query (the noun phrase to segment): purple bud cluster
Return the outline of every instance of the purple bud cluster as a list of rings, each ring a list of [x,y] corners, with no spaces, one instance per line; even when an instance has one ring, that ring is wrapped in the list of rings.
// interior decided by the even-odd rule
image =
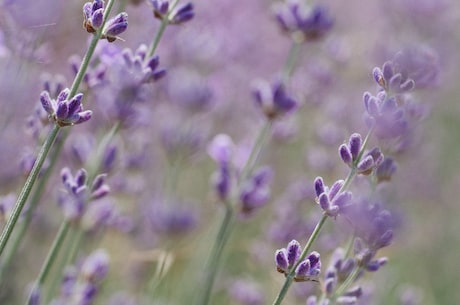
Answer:
[[[315,251],[311,252],[306,258],[300,261],[302,249],[298,241],[292,240],[287,246],[287,248],[278,249],[275,253],[275,259],[276,265],[278,272],[282,273],[286,275],[293,273],[294,277],[294,280],[299,282],[306,281],[315,281],[320,273],[321,267],[320,254]]]
[[[220,134],[215,137],[208,147],[208,153],[214,160],[217,164],[218,168],[211,177],[211,183],[220,201],[226,202],[232,193],[237,191],[240,205],[240,209],[242,216],[248,216],[252,214],[254,210],[266,205],[270,198],[271,193],[269,185],[273,176],[273,172],[271,168],[267,166],[260,167],[253,172],[250,176],[239,182],[239,188],[236,184],[237,176],[233,162],[234,146],[232,139],[228,135]]]
[[[296,0],[292,1],[286,1],[285,3],[275,7],[275,14],[279,25],[283,31],[291,35],[294,40],[298,42],[318,40],[326,35],[331,29],[334,23],[330,15],[324,7],[317,5],[313,7],[308,7],[305,3],[305,1],[299,1]]]
[[[84,110],[81,102],[83,97],[82,93],[77,94],[69,99],[70,90],[66,88],[60,92],[56,99],[52,99],[48,91],[43,91],[40,96],[40,101],[44,109],[48,114],[50,120],[54,122],[61,127],[70,126],[88,121],[92,115],[92,111],[88,110]]]
[[[180,4],[176,8],[171,7],[171,0],[149,0],[153,8],[153,12],[155,17],[161,20],[167,20],[168,24],[172,24],[176,25],[184,23],[192,19],[195,16],[193,3],[189,2],[188,3]]]
[[[336,181],[330,188],[325,185],[323,180],[321,177],[317,177],[314,182],[314,184],[316,195],[316,201],[319,205],[325,214],[331,217],[337,217],[346,208],[351,204],[352,194],[350,191],[343,191],[342,189],[344,186],[344,181],[340,180]]]
[[[86,2],[83,7],[83,13],[84,17],[83,26],[87,32],[92,34],[96,33],[99,28],[103,25],[104,19],[104,0],[94,0],[91,2]],[[117,15],[109,19],[106,23],[102,32],[101,39],[107,39],[107,41],[112,42],[120,38],[117,36],[127,30],[128,24],[128,16],[126,12],[122,12]]]
[[[273,120],[281,116],[289,113],[296,109],[298,105],[298,103],[295,99],[288,95],[286,91],[285,86],[282,82],[278,81],[270,85],[269,83],[262,81],[255,85],[254,95],[255,101],[257,105],[262,111],[269,120]]]
[[[339,148],[339,154],[343,162],[351,168],[356,168],[358,174],[368,175],[372,173],[374,169],[378,167],[382,163],[384,159],[383,155],[378,147],[376,147],[371,150],[367,152],[362,152],[362,138],[360,134],[356,133],[351,135],[347,144],[342,144]],[[365,153],[362,155],[360,154]]]
[[[101,282],[107,275],[109,267],[109,256],[105,250],[100,249],[95,251],[88,256],[77,266],[70,266],[65,270],[63,278],[61,282],[61,290],[60,295],[57,299],[53,300],[53,304],[93,304],[100,290],[100,286]]]
[[[147,46],[143,44],[138,47],[134,54],[130,49],[124,49],[122,53],[125,65],[132,75],[137,78],[140,78],[139,82],[140,84],[154,82],[160,79],[166,75],[166,69],[162,68],[159,68],[160,60],[158,55],[153,56],[147,59]]]
[[[61,171],[61,178],[66,191],[59,198],[59,204],[65,216],[68,221],[79,221],[85,213],[87,206],[90,201],[94,201],[103,198],[109,193],[110,189],[108,185],[105,182],[107,176],[105,174],[101,174],[95,177],[90,188],[88,188],[87,181],[87,172],[83,169],[78,170],[74,177],[69,168],[63,168]]]

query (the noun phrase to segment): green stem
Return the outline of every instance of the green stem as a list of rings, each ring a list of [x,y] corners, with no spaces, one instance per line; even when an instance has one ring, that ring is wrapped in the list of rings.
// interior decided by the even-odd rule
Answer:
[[[293,266],[291,270],[287,276],[285,281],[279,293],[273,303],[273,305],[279,305],[285,297],[290,286],[292,284],[297,266],[302,262],[310,251],[311,247],[313,243],[317,238],[328,217],[325,213],[317,224],[314,230],[310,236],[300,256],[298,261],[295,266]]]
[[[4,276],[7,271],[12,259],[15,255],[20,245],[26,231],[29,225],[34,211],[45,189],[46,184],[57,161],[60,150],[63,145],[63,141],[58,141],[53,148],[52,154],[49,159],[50,163],[49,165],[41,176],[37,183],[37,186],[35,187],[31,196],[29,207],[25,213],[24,219],[19,223],[14,236],[10,247],[7,247],[6,252],[4,258],[1,262],[0,271],[0,282],[2,281]],[[62,134],[65,135],[70,129],[66,129]]]
[[[233,216],[233,210],[230,205],[227,205],[223,221],[221,225],[212,249],[210,259],[207,266],[206,271],[206,279],[205,277],[203,292],[200,300],[199,305],[208,305],[209,303],[214,282],[218,269],[221,256],[222,256],[223,250],[226,244],[231,232]]]
[[[155,38],[149,48],[148,54],[147,58],[151,58],[155,53],[160,41],[169,22],[167,18],[163,19],[156,33]]]
[[[41,288],[47,277],[51,269],[52,265],[55,261],[58,254],[61,249],[69,228],[69,224],[67,221],[62,223],[60,228],[55,238],[46,258],[43,264],[37,279],[35,286],[30,293],[26,304],[30,304],[34,292]]]
[[[244,182],[244,181],[250,174],[254,168],[257,163],[262,148],[265,144],[268,138],[272,125],[272,121],[268,120],[263,127],[259,133],[246,163],[241,173],[239,181],[240,184]]]
[[[286,83],[292,75],[295,69],[298,57],[301,47],[301,43],[300,43],[293,41],[291,45],[288,57],[284,66],[283,73],[283,79]]]
[[[25,204],[33,186],[37,178],[45,160],[59,132],[60,128],[58,125],[54,125],[40,150],[36,160],[32,169],[19,195],[14,207],[2,233],[0,237],[0,258],[10,237],[16,223]]]
[[[356,267],[343,283],[338,287],[331,298],[331,299],[335,304],[335,300],[340,296],[343,295],[345,291],[349,288],[356,279],[356,278],[361,270],[361,267]]]

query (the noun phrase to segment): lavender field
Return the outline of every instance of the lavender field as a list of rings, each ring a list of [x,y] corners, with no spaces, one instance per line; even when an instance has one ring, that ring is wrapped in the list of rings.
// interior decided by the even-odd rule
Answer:
[[[454,0],[376,0],[372,1],[292,0],[116,0],[70,1],[46,0],[0,0],[0,166],[0,305],[234,305],[441,305],[460,304],[460,232],[458,192],[460,185],[460,52],[460,3]]]

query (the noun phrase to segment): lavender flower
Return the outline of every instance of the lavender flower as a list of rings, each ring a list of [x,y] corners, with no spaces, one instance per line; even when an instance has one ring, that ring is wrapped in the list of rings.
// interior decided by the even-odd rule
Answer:
[[[63,210],[65,216],[68,220],[72,220],[74,221],[80,219],[84,213],[87,201],[100,199],[106,196],[110,190],[109,186],[105,183],[106,175],[104,174],[96,176],[89,190],[87,184],[87,173],[84,169],[80,169],[74,176],[71,173],[69,168],[63,168],[61,171],[61,178],[67,192],[61,195],[59,199],[59,204]]]
[[[318,275],[319,275],[321,267],[320,256],[318,252],[314,251],[309,254],[306,259],[299,262],[300,255],[302,251],[300,244],[296,240],[292,240],[288,245],[287,248],[278,249],[275,253],[275,260],[278,272],[282,273],[286,275],[290,273],[295,266],[294,275],[294,280],[298,282],[315,280]]]
[[[288,95],[282,82],[276,82],[270,85],[266,82],[261,81],[255,86],[254,97],[258,107],[260,107],[262,111],[266,116],[269,120],[273,120],[296,109],[298,104],[292,97]]]
[[[395,172],[396,172],[397,168],[396,162],[390,157],[386,157],[376,169],[375,172],[375,176],[378,184],[384,181],[390,181]]]
[[[339,154],[344,163],[345,163],[351,168],[356,168],[357,173],[365,175],[371,174],[373,170],[381,164],[383,160],[383,155],[377,147],[365,153],[361,157],[362,151],[362,139],[360,134],[356,133],[350,136],[348,144],[342,144],[339,148]]]
[[[375,130],[375,134],[378,138],[387,139],[397,138],[407,132],[408,127],[408,123],[404,116],[404,109],[398,106],[396,97],[389,97],[383,90],[374,96],[368,92],[364,93],[363,99],[366,111],[369,117],[368,124],[374,126]]]
[[[330,189],[325,185],[323,180],[321,177],[317,177],[314,182],[316,195],[316,201],[324,212],[327,215],[331,217],[337,217],[344,209],[350,205],[352,196],[352,193],[348,191],[341,191],[344,184],[344,180],[338,180],[332,185]]]
[[[168,20],[168,24],[181,24],[186,22],[190,20],[194,17],[194,5],[190,2],[184,4],[180,4],[175,8],[171,12],[171,6],[169,0],[149,0],[153,8],[154,16],[161,20]]]
[[[97,283],[103,279],[106,275],[108,271],[109,261],[109,256],[105,250],[99,249],[94,252],[89,256],[85,260],[82,265],[80,272],[82,277],[88,282]]]
[[[146,60],[147,52],[147,45],[141,44],[133,55],[131,49],[124,49],[122,53],[123,58],[126,66],[132,75],[137,78],[140,84],[145,83],[154,82],[160,79],[166,75],[166,70],[163,68],[159,68],[160,59],[158,55],[153,56]]]
[[[411,91],[415,86],[414,80],[409,78],[402,73],[397,71],[395,66],[392,61],[388,61],[384,63],[381,69],[377,67],[373,69],[373,75],[374,79],[381,88],[387,92],[387,94],[391,92],[396,93],[402,93]]]
[[[54,121],[59,127],[70,126],[82,123],[90,119],[92,115],[92,111],[88,110],[84,111],[82,105],[81,101],[84,95],[80,93],[76,95],[69,100],[68,99],[70,91],[69,89],[65,89],[61,91],[56,100],[51,99],[50,95],[48,91],[43,91],[40,96],[40,100],[43,107],[48,114],[50,120]]]
[[[329,32],[333,25],[333,21],[324,7],[321,6],[307,7],[304,1],[292,0],[294,1],[289,1],[275,8],[275,15],[280,26],[283,31],[291,35],[294,40],[298,42],[311,41],[317,40],[323,37],[327,33]]]
[[[254,210],[263,206],[266,204],[270,197],[270,189],[268,185],[272,178],[273,174],[271,168],[267,167],[262,167],[257,170],[254,173],[246,182],[244,182],[240,190],[240,199],[242,206],[242,212],[245,216],[251,214]]]
[[[104,0],[94,0],[91,2],[86,2],[83,7],[83,11],[84,17],[83,26],[87,31],[89,33],[95,33],[101,26],[103,22],[104,8]]]
[[[122,12],[108,20],[106,23],[104,28],[102,32],[102,38],[106,38],[108,42],[113,42],[118,39],[121,39],[117,36],[127,30],[128,24],[128,17],[127,13],[123,12]]]
[[[230,193],[232,178],[231,166],[231,162],[233,157],[234,145],[232,139],[228,135],[220,134],[216,135],[209,145],[207,150],[209,155],[214,159],[218,166],[218,170],[214,172],[211,178],[211,183],[216,193],[221,201],[225,201]]]

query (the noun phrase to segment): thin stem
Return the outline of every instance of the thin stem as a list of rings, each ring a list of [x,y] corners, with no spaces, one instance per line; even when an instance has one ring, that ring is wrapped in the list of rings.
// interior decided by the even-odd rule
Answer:
[[[46,184],[55,165],[58,159],[59,152],[63,145],[63,140],[57,142],[54,146],[50,158],[49,157],[50,163],[41,176],[37,183],[37,185],[34,189],[32,193],[29,206],[22,221],[16,226],[18,226],[13,237],[12,242],[8,248],[7,246],[6,252],[0,266],[0,283],[3,279],[3,277],[7,271],[12,259],[15,255],[20,245],[26,231],[29,225],[34,211],[45,189]],[[70,129],[66,129],[61,135],[61,139],[63,134],[65,135],[68,130]]]
[[[67,221],[62,223],[60,228],[55,238],[46,258],[43,264],[37,279],[35,286],[30,293],[26,304],[30,304],[31,300],[33,296],[34,292],[41,288],[47,277],[51,269],[52,265],[55,261],[58,254],[61,249],[69,228],[69,224]]]
[[[10,216],[0,237],[0,258],[2,254],[18,219],[30,193],[33,186],[37,178],[45,160],[59,132],[60,128],[58,125],[54,125],[48,136],[45,141],[39,153],[32,169],[20,193]]]
[[[293,41],[290,48],[288,57],[284,66],[283,73],[283,79],[286,83],[292,75],[295,69],[298,57],[301,47],[301,43],[300,43]]]
[[[224,218],[221,225],[213,246],[210,258],[208,265],[206,269],[206,276],[204,284],[203,292],[200,300],[199,305],[208,305],[210,300],[211,293],[219,265],[219,262],[225,246],[230,235],[232,224],[233,214],[233,210],[228,204],[226,207]]]
[[[359,274],[361,270],[361,267],[355,267],[352,272],[347,278],[337,289],[334,293],[331,299],[335,303],[336,298],[342,295],[352,284],[356,279],[356,278]]]
[[[243,169],[239,181],[241,185],[244,181],[250,174],[254,168],[260,156],[261,149],[265,144],[268,138],[269,133],[272,125],[272,121],[268,120],[263,127],[259,133],[258,137],[257,137],[253,147],[246,163]]]
[[[294,278],[295,271],[297,267],[305,258],[310,251],[311,247],[313,243],[317,238],[328,217],[325,213],[317,224],[314,230],[310,236],[296,265],[292,267],[291,271],[289,272],[283,285],[273,304],[274,305],[279,305],[282,301],[287,293],[292,282]]]
[[[153,56],[154,55],[165,30],[169,22],[167,18],[166,18],[164,19],[163,19],[156,33],[155,38],[149,48],[149,50],[147,58],[149,58]]]

